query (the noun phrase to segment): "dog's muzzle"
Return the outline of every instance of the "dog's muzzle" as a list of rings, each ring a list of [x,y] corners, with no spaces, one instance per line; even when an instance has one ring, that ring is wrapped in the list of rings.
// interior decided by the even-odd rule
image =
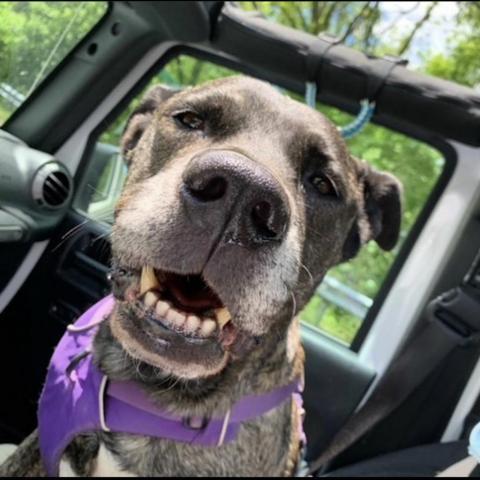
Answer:
[[[229,150],[209,150],[196,155],[189,163],[182,176],[181,198],[191,221],[200,226],[220,225],[224,227],[224,240],[229,243],[235,243],[246,247],[253,248],[281,242],[284,237],[288,227],[290,216],[288,200],[282,187],[269,170],[242,154]]]

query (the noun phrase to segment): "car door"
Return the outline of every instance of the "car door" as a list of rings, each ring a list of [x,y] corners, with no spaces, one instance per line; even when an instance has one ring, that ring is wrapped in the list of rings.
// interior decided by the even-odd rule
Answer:
[[[293,67],[289,73],[272,64],[270,44],[288,46],[284,53],[296,61],[299,72],[303,67],[295,43],[298,32],[274,27],[247,16],[232,6],[222,8],[221,2],[179,2],[179,6],[166,8],[155,2],[142,2],[138,5],[113,2],[95,26],[4,124],[3,129],[36,150],[52,155],[68,168],[73,180],[72,200],[64,214],[30,241],[12,241],[0,243],[1,281],[1,365],[8,391],[0,400],[0,441],[18,442],[35,427],[36,404],[52,349],[68,324],[90,305],[109,292],[111,213],[128,172],[117,147],[125,121],[147,87],[159,82],[180,88],[241,71],[269,81],[296,98],[302,98],[303,85]],[[382,168],[388,169],[404,180],[408,212],[399,246],[390,254],[383,254],[372,244],[367,247],[358,259],[331,272],[301,315],[303,344],[306,350],[305,425],[309,443],[309,458],[317,455],[369,394],[412,329],[428,299],[439,289],[438,278],[444,271],[447,256],[459,238],[450,231],[438,237],[452,195],[460,199],[450,226],[460,232],[466,228],[465,211],[473,209],[478,191],[478,176],[472,175],[473,148],[462,143],[447,142],[436,125],[419,131],[412,120],[390,113],[377,115],[373,124],[348,144],[354,153]],[[319,108],[340,125],[352,119],[338,108],[346,106],[328,93]],[[381,155],[392,144],[399,145],[394,157],[385,158]],[[467,266],[474,247],[467,247],[460,267]],[[467,368],[456,389],[460,392],[470,375]],[[455,398],[448,397],[444,403],[453,409]],[[431,439],[438,437],[438,428],[427,433]],[[375,451],[384,436],[372,444]],[[462,268],[458,267],[456,277],[461,276]],[[243,43],[251,48],[239,49]]]

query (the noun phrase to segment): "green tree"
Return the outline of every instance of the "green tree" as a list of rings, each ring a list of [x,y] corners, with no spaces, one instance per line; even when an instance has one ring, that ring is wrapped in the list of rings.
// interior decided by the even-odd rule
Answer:
[[[99,20],[105,12],[107,7],[107,2],[80,2],[76,1],[52,2],[17,1],[19,2],[0,2],[0,81],[5,83],[12,87],[23,96],[28,96],[40,83]],[[15,109],[15,105],[0,97],[0,124]]]
[[[456,25],[454,30],[450,35],[449,41],[451,48],[447,54],[443,53],[433,53],[429,52],[424,55],[424,65],[423,70],[432,75],[457,82],[472,87],[478,87],[480,83],[480,6],[479,2],[460,2]]]

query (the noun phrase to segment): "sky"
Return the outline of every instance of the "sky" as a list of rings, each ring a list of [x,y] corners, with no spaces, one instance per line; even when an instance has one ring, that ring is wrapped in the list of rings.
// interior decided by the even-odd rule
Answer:
[[[430,52],[435,53],[448,53],[449,44],[449,36],[452,32],[455,26],[455,19],[458,8],[457,2],[439,2],[433,11],[429,21],[418,31],[406,55],[409,61],[410,68],[418,67],[422,62],[422,53]],[[382,33],[388,26],[393,26],[392,30],[388,28],[387,35],[394,39],[399,34],[403,35],[412,30],[416,22],[421,19],[425,12],[431,2],[412,2],[408,1],[400,2],[389,2],[385,1],[381,2],[382,20],[377,26],[374,33],[383,37]],[[400,12],[409,12],[404,15]]]

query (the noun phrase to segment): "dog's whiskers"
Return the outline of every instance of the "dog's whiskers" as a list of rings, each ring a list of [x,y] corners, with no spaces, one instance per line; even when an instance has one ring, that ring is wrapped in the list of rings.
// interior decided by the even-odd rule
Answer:
[[[310,282],[313,286],[314,282],[314,279],[312,273],[310,271],[303,262],[300,262],[300,266],[306,271],[309,276],[310,280]]]
[[[160,395],[165,393],[171,390],[176,387],[176,386],[180,381],[181,380],[178,376],[178,378],[176,378],[172,385],[171,385],[167,388],[159,391],[155,393],[157,393]],[[166,378],[165,381],[169,380],[173,377],[170,376]]]
[[[141,367],[141,361],[137,359],[133,358],[133,363],[135,370],[136,373],[141,380],[146,380],[147,376],[146,378],[142,373],[140,369]]]
[[[90,222],[101,222],[110,218],[114,212],[114,210],[111,210],[101,215],[94,218],[86,218],[79,224],[73,227],[65,233],[62,236],[58,244],[53,247],[51,251],[53,253],[63,245],[67,241],[76,235],[81,233],[83,229],[87,227]],[[117,208],[117,212],[122,211],[128,211],[133,209],[129,208]],[[94,239],[93,241],[97,240],[103,236],[111,235],[111,232],[106,232],[106,233]]]
[[[68,240],[77,233],[81,231],[83,227],[84,229],[88,223],[92,221],[92,219],[88,218],[81,223],[75,226],[69,230],[63,235],[62,236],[60,241],[56,246],[52,248],[52,253],[54,252]]]

